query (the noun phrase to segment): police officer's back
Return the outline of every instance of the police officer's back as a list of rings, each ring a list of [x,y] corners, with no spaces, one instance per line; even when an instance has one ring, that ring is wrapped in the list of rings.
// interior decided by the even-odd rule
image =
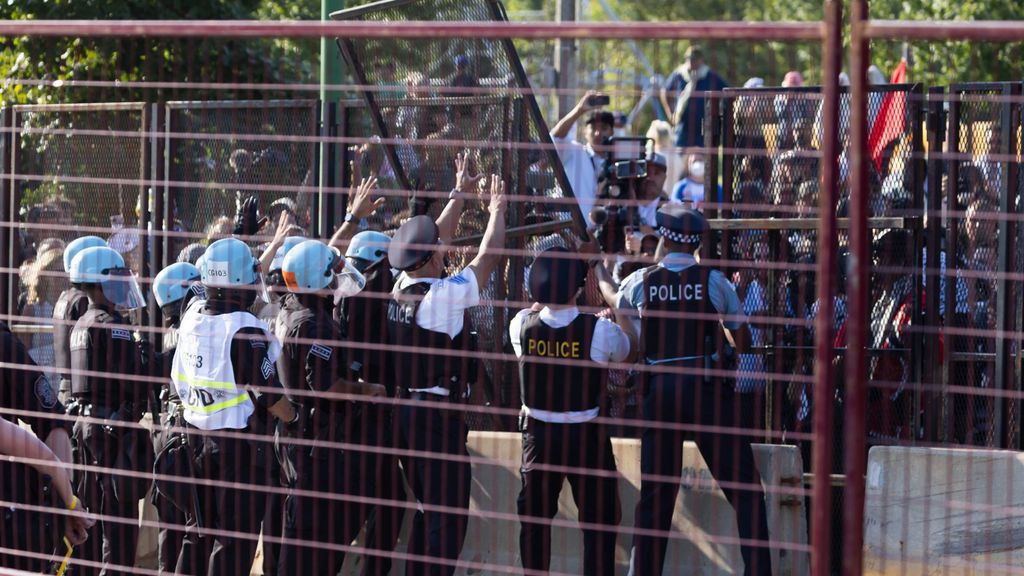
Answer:
[[[149,487],[149,480],[129,473],[150,473],[153,459],[152,443],[139,422],[146,408],[146,398],[154,387],[146,377],[145,358],[148,354],[147,344],[134,341],[132,328],[122,312],[136,309],[144,305],[145,301],[132,274],[116,251],[103,246],[86,248],[75,256],[70,267],[71,282],[82,286],[89,299],[89,307],[77,322],[71,334],[72,412],[81,416],[75,426],[79,462],[104,468],[103,472],[87,472],[83,474],[81,496],[89,508],[102,514],[131,519],[137,518],[139,501]],[[138,529],[134,522],[104,522],[100,525],[102,538],[94,538],[82,555],[94,560],[102,560],[105,566],[99,574],[113,574],[130,570],[134,564]],[[110,420],[110,425],[96,420]]]
[[[76,322],[88,309],[88,297],[78,284],[72,284],[59,295],[53,310],[54,327],[53,340],[55,365],[60,379],[59,384],[60,398],[64,403],[69,399],[71,387],[71,367],[70,336]],[[106,246],[106,242],[95,236],[84,236],[67,244],[63,254],[63,265],[65,273],[70,274],[71,263],[76,255],[83,250],[91,247]]]
[[[701,213],[677,203],[662,205],[657,214],[658,233],[661,239],[656,256],[659,264],[636,271],[624,280],[620,292],[620,306],[638,315],[635,322],[640,338],[640,357],[647,366],[658,367],[641,374],[644,384],[643,421],[658,424],[643,430],[641,466],[642,471],[641,494],[635,517],[636,532],[630,574],[661,574],[681,473],[683,440],[693,439],[735,509],[740,539],[767,543],[768,535],[763,495],[748,436],[734,433],[710,433],[708,427],[728,428],[748,422],[741,417],[747,398],[735,392],[733,379],[713,378],[705,371],[733,351],[725,343],[736,343],[743,353],[747,340],[736,290],[719,271],[700,264],[696,253],[709,226]],[[742,551],[747,574],[770,574],[768,547],[744,545]],[[684,434],[681,426],[697,424],[697,431]]]
[[[544,308],[522,310],[510,321],[509,337],[519,361],[522,408],[520,423],[523,437],[522,486],[517,503],[521,522],[520,549],[524,569],[548,571],[550,562],[550,523],[558,509],[558,498],[564,479],[569,481],[584,529],[583,574],[606,575],[614,574],[616,530],[621,514],[614,456],[607,429],[598,419],[606,386],[607,369],[600,365],[627,360],[631,349],[630,337],[616,324],[591,314],[581,314],[575,305],[587,279],[587,265],[566,249],[557,247],[540,253],[529,270],[530,295]]]

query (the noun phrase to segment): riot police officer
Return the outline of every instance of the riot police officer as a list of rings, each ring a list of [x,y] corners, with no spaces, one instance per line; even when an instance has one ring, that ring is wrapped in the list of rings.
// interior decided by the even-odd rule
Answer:
[[[352,382],[345,378],[347,366],[341,328],[332,314],[336,302],[356,294],[366,284],[362,274],[347,264],[341,254],[319,241],[308,240],[292,248],[284,259],[281,274],[292,297],[285,300],[278,320],[286,335],[278,365],[281,382],[301,408],[300,436],[316,444],[297,446],[291,451],[299,490],[323,494],[323,498],[289,493],[285,534],[288,541],[282,546],[279,572],[283,574],[335,574],[342,568],[345,552],[329,548],[325,544],[347,545],[358,533],[366,516],[367,506],[360,501],[338,499],[341,494],[361,496],[361,476],[371,471],[358,468],[357,450],[343,451],[338,446],[345,438],[344,430],[351,416],[352,404],[337,394],[359,394],[384,397],[385,389],[380,384]]]
[[[177,566],[177,573],[186,573],[197,557],[206,562],[202,575],[246,574],[252,565],[270,482],[271,457],[270,416],[295,424],[299,417],[280,390],[275,363],[281,347],[267,325],[248,312],[257,297],[268,301],[259,265],[246,244],[232,237],[212,243],[200,261],[201,281],[207,292],[207,300],[193,302],[182,316],[178,332],[178,344],[172,362],[172,379],[181,400],[188,431],[187,440],[197,481],[198,518],[190,519]],[[213,483],[240,483],[248,486],[229,488]],[[216,532],[199,534],[202,528],[210,527]]]
[[[53,340],[55,365],[59,376],[59,399],[66,404],[70,396],[71,379],[70,336],[76,322],[88,309],[88,298],[78,285],[72,283],[70,287],[63,291],[54,305],[53,312],[54,327]],[[106,242],[97,236],[84,236],[67,244],[63,253],[63,265],[65,273],[70,274],[71,263],[75,255],[86,248],[106,246]]]
[[[604,425],[597,421],[606,387],[607,369],[600,365],[625,361],[631,353],[629,333],[611,321],[580,312],[575,305],[587,279],[588,265],[563,247],[553,247],[539,254],[530,268],[528,285],[531,297],[544,308],[522,310],[510,321],[509,339],[519,360],[522,410],[520,419],[523,449],[521,471],[522,487],[517,501],[521,524],[520,549],[523,568],[546,573],[550,564],[550,523],[557,512],[563,480],[569,481],[582,523],[600,526],[584,528],[583,574],[612,576],[615,568],[616,528],[621,518],[616,466],[609,435]],[[595,259],[594,266],[604,266]]]
[[[146,409],[146,399],[152,389],[144,359],[150,355],[146,343],[134,341],[131,327],[122,313],[142,307],[145,301],[132,273],[116,251],[103,246],[86,248],[75,256],[70,265],[70,282],[80,285],[89,300],[88,310],[76,323],[71,335],[72,405],[69,412],[80,416],[74,427],[78,462],[103,468],[104,472],[88,471],[83,473],[80,494],[86,504],[104,517],[100,524],[101,538],[93,538],[84,553],[85,558],[102,562],[101,575],[130,572],[133,568],[138,531],[137,522],[139,501],[149,488],[149,479],[136,475],[151,473],[153,454],[149,436],[138,423]]]
[[[29,555],[49,555],[55,550],[63,551],[57,528],[64,520],[54,515],[18,508],[15,503],[66,509],[72,505],[72,499],[67,496],[56,497],[71,488],[49,484],[39,471],[24,464],[2,458],[0,462],[0,499],[5,502],[0,517],[0,547],[24,553],[0,552],[0,567],[37,573],[45,569],[47,563]],[[11,331],[6,323],[0,322],[0,406],[6,409],[18,411],[17,418],[29,424],[37,437],[44,440],[54,453],[65,462],[71,462],[70,425],[64,417],[64,406],[59,401],[48,380],[29,355],[23,344]],[[84,506],[76,502],[75,509],[84,510]]]
[[[771,574],[764,498],[751,447],[752,436],[741,433],[705,431],[711,426],[727,429],[745,424],[738,416],[744,400],[733,385],[705,374],[712,363],[736,351],[743,352],[749,340],[734,286],[718,271],[701,264],[696,256],[708,224],[701,213],[677,203],[662,205],[657,214],[657,232],[661,238],[656,255],[659,264],[634,272],[624,280],[619,293],[619,305],[636,315],[634,322],[642,344],[639,354],[647,366],[658,367],[642,374],[645,385],[643,400],[643,421],[660,424],[643,430],[641,465],[642,472],[641,493],[636,512],[630,575],[661,574],[682,469],[682,446],[685,438],[693,439],[736,512],[740,539],[759,543],[741,546],[746,574]],[[677,428],[680,424],[698,427],[690,434]]]
[[[401,348],[394,355],[397,385],[405,401],[399,409],[397,416],[400,446],[413,454],[403,458],[403,470],[416,499],[425,506],[415,512],[408,550],[414,557],[406,563],[407,575],[452,574],[462,548],[467,527],[471,474],[466,445],[468,431],[457,403],[462,399],[470,353],[466,346],[465,311],[479,304],[480,294],[502,256],[497,252],[504,247],[506,203],[503,184],[496,175],[491,177],[488,223],[477,254],[466,268],[443,280],[445,245],[451,239],[460,216],[464,200],[460,192],[466,171],[460,168],[457,188],[436,222],[423,215],[411,218],[400,227],[389,246],[390,265],[403,272],[397,279],[387,313],[389,344]],[[442,402],[452,403],[451,409],[436,406]]]
[[[154,446],[158,455],[169,442],[173,442],[176,437],[171,428],[184,426],[184,421],[180,417],[181,403],[175,388],[170,382],[171,364],[178,341],[178,329],[182,312],[195,299],[205,299],[205,291],[200,281],[199,269],[186,261],[170,265],[159,272],[154,279],[152,288],[155,300],[160,309],[165,330],[163,334],[161,352],[156,355],[153,370],[155,376],[166,379],[167,384],[161,388],[161,404],[154,413]],[[179,507],[181,503],[160,495],[161,482],[155,482],[150,498],[157,511],[160,524],[158,542],[158,569],[164,573],[174,573],[182,543],[188,514],[194,513],[186,506],[185,510]]]
[[[390,237],[380,232],[367,230],[353,236],[346,250],[346,259],[366,277],[366,285],[358,295],[344,299],[336,309],[346,339],[354,344],[347,355],[351,378],[367,382],[384,384],[388,397],[395,397],[394,377],[392,373],[392,355],[387,349],[387,308],[396,275],[387,257]],[[405,501],[406,495],[397,457],[386,451],[394,447],[393,406],[387,403],[362,403],[352,411],[347,430],[347,443],[368,447],[380,447],[386,450],[363,450],[349,455],[362,472],[360,493],[378,501],[399,503]],[[384,576],[391,572],[391,555],[386,552],[393,550],[399,538],[405,511],[401,506],[382,505],[372,507],[367,517],[365,548],[375,551],[366,553],[362,567],[363,575]]]

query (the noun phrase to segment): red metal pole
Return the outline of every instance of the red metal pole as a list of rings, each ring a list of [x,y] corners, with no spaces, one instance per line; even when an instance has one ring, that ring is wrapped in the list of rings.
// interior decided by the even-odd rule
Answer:
[[[850,171],[851,185],[850,212],[850,255],[852,271],[849,277],[847,343],[845,385],[845,445],[844,548],[843,576],[861,576],[863,560],[863,533],[866,451],[866,402],[868,378],[866,350],[869,328],[868,318],[870,311],[868,306],[870,255],[870,241],[867,225],[870,189],[868,183],[868,96],[867,69],[870,63],[869,44],[863,33],[863,24],[869,16],[867,0],[851,0],[851,34],[850,63],[851,71]]]
[[[834,386],[832,365],[834,353],[834,314],[835,276],[838,242],[835,208],[838,196],[839,116],[839,79],[842,45],[842,0],[826,0],[824,10],[826,34],[823,43],[824,66],[823,75],[823,134],[819,200],[817,286],[818,311],[815,323],[815,352],[814,411],[813,471],[811,531],[811,574],[815,576],[830,576],[832,507],[830,475],[832,471],[833,451],[833,410]]]
[[[480,38],[672,39],[731,40],[817,40],[822,38],[822,25],[818,22],[615,22],[598,23],[582,22],[572,24],[555,22],[483,22],[419,21],[382,23],[369,21],[259,21],[247,20],[225,21],[155,21],[9,20],[0,20],[0,37],[45,36],[70,37],[169,37],[182,38],[197,37],[266,38],[277,37],[300,38],[342,37],[347,38],[430,38],[447,37]]]
[[[1024,25],[1019,21],[922,21],[887,20],[874,20],[864,24],[863,37],[869,39],[895,39],[947,41],[952,40],[974,40],[992,42],[1017,42],[1024,41]]]

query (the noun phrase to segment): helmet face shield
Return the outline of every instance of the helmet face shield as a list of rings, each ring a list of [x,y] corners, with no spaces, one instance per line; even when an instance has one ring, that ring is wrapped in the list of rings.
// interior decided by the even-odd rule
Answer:
[[[107,278],[100,282],[101,289],[105,297],[119,310],[133,310],[146,306],[145,298],[137,282],[130,269],[126,268],[112,268],[107,271]]]
[[[259,263],[256,260],[255,267],[255,274],[256,278],[253,285],[256,291],[256,301],[266,304],[273,303]]]
[[[342,300],[360,293],[365,287],[366,283],[366,279],[364,275],[343,257],[339,256],[333,267],[334,277],[330,286],[333,292],[334,305],[339,305]]]

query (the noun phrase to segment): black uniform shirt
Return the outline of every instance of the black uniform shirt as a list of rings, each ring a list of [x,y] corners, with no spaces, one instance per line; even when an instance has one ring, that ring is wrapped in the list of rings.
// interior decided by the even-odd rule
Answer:
[[[137,377],[150,375],[144,363],[143,347],[148,347],[147,343],[135,341],[127,319],[114,309],[90,302],[87,312],[77,322],[71,336],[72,384],[72,395],[93,404],[116,410],[126,403],[132,403],[140,418],[148,394],[155,391],[155,387],[151,382]]]
[[[53,339],[55,366],[61,378],[65,380],[70,380],[71,361],[70,356],[70,335],[78,319],[85,314],[88,308],[88,297],[83,291],[75,287],[71,287],[61,293],[53,308],[54,330]]]

